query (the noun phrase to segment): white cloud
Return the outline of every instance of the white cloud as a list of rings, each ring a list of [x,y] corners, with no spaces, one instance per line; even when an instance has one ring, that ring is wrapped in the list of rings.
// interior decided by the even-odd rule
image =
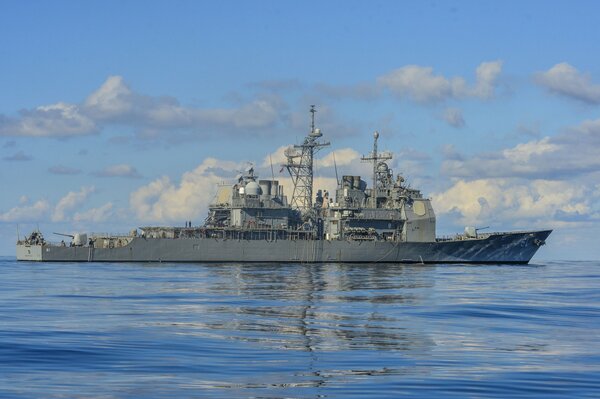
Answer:
[[[0,114],[0,136],[68,137],[86,135],[98,132],[107,125],[116,125],[130,127],[138,133],[138,137],[154,138],[166,133],[209,134],[208,130],[217,130],[221,132],[246,133],[248,129],[259,130],[271,127],[282,121],[281,111],[285,108],[285,104],[281,98],[273,94],[260,96],[228,108],[207,108],[187,107],[180,104],[177,99],[167,96],[151,96],[137,93],[129,87],[121,76],[109,76],[103,84],[79,104],[70,104],[62,102],[38,107],[32,110],[21,111],[18,117],[7,117]]]
[[[330,193],[328,198],[335,200],[335,191],[337,187],[337,182],[334,177],[316,176],[313,182],[314,192],[314,196],[316,196],[317,189],[326,190]],[[285,194],[288,195],[288,201],[291,201],[292,190],[291,179],[289,183],[284,181],[283,184],[285,184],[284,187]]]
[[[113,210],[113,203],[109,202],[97,208],[93,208],[83,212],[76,212],[73,217],[73,221],[78,222],[93,222],[98,223],[103,222],[107,220],[112,216]]]
[[[479,65],[476,70],[476,83],[469,91],[468,95],[484,99],[493,97],[498,77],[502,70],[502,61],[493,61],[491,62],[484,62]]]
[[[84,203],[91,193],[95,192],[95,188],[92,186],[87,187],[82,187],[80,191],[76,192],[71,191],[66,195],[60,199],[55,207],[51,217],[51,221],[58,222],[68,220],[66,213],[75,209]]]
[[[451,177],[452,185],[446,190],[433,195],[437,212],[442,215],[449,214],[465,225],[510,224],[524,228],[543,227],[571,227],[587,225],[600,219],[600,160],[597,155],[597,149],[600,144],[600,120],[592,120],[568,129],[553,137],[548,137],[519,144],[511,148],[466,159],[451,148],[447,149],[442,167],[445,174]]]
[[[164,129],[187,129],[210,126],[234,128],[263,128],[273,125],[279,118],[278,108],[281,104],[281,100],[275,96],[267,96],[253,100],[236,108],[197,108],[181,106],[175,98],[167,96],[154,97],[133,92],[120,76],[110,76],[101,87],[86,99],[85,106],[89,113],[99,119],[108,122],[144,126],[153,131]]]
[[[78,136],[91,134],[97,131],[96,122],[81,112],[80,106],[60,102],[55,104],[37,107],[33,110],[28,110],[20,111],[20,118],[8,118],[0,116],[0,135],[9,136],[60,137]]]
[[[121,76],[109,76],[99,89],[94,92],[85,100],[84,105],[91,114],[102,119],[114,118],[126,114],[132,110],[133,106],[133,94],[131,90],[125,83]]]
[[[143,186],[130,194],[130,206],[135,213],[138,219],[146,221],[147,220],[157,222],[167,219],[168,215],[163,216],[162,204],[157,204],[159,201],[166,202],[161,198],[166,195],[171,195],[174,190],[174,186],[166,175],[144,186]],[[185,217],[187,221],[187,217],[191,216],[186,213]],[[179,213],[182,211],[178,211],[175,213]]]
[[[330,152],[322,158],[315,160],[316,167],[321,168],[330,168],[335,166],[335,163],[339,167],[349,165],[353,163],[359,162],[361,155],[355,150],[351,148],[343,148]]]
[[[445,110],[443,116],[444,120],[451,126],[456,128],[460,128],[465,126],[465,121],[461,110],[457,108],[450,107]]]
[[[88,187],[83,187],[78,191],[73,191],[69,192],[58,201],[55,206],[45,199],[39,200],[32,204],[27,196],[20,196],[19,205],[3,213],[0,213],[0,222],[43,222],[49,219],[53,222],[104,222],[114,215],[113,206],[110,202],[99,207],[89,209],[85,211],[79,211],[88,198],[95,192],[95,188],[92,186]]]
[[[594,84],[589,74],[584,74],[580,72],[574,67],[567,63],[563,62],[555,65],[547,71],[543,72],[539,72],[535,74],[534,78],[537,83],[554,93],[592,104],[596,104],[600,103],[600,84]]]
[[[24,221],[32,222],[39,221],[46,218],[49,212],[51,207],[48,201],[42,200],[37,201],[33,204],[28,204],[28,200],[26,197],[22,197],[20,202],[21,206],[14,207],[6,212],[0,214],[0,221],[5,222],[26,222]]]
[[[263,99],[259,99],[244,105],[238,109],[229,111],[235,127],[242,128],[259,128],[271,126],[277,121],[278,115],[278,111],[274,103]],[[221,123],[226,123],[227,119],[221,121]]]
[[[493,97],[498,77],[502,68],[502,61],[495,61],[481,63],[476,70],[476,81],[473,86],[469,86],[463,77],[447,78],[441,75],[435,75],[432,67],[413,65],[404,66],[378,78],[377,84],[390,90],[399,97],[409,97],[415,101],[423,103],[440,102],[452,98],[474,97],[485,99]]]
[[[414,65],[408,65],[395,70],[377,79],[379,84],[390,89],[395,94],[401,97],[407,96],[418,102],[429,102],[442,101],[453,96],[458,92],[463,92],[466,84],[463,78],[454,78],[449,80],[442,76],[433,74],[433,68]]]
[[[548,137],[519,144],[511,148],[496,152],[482,154],[470,159],[464,159],[460,154],[455,154],[443,162],[442,169],[446,175],[453,177],[467,177],[471,178],[492,177],[520,177],[554,179],[559,179],[591,173],[600,170],[600,158],[597,154],[597,150],[600,146],[600,119],[582,122],[579,126],[569,128],[556,136]]]
[[[507,223],[512,223],[519,226],[544,226],[549,227],[569,221],[569,216],[576,221],[589,220],[594,214],[593,203],[598,200],[590,190],[576,182],[563,181],[508,179],[490,179],[465,180],[461,179],[454,181],[449,189],[432,195],[434,206],[438,215],[453,214],[458,215],[458,221],[464,225],[479,225]]]
[[[285,151],[291,146],[281,146],[276,150],[272,153],[268,155],[264,158],[261,166],[265,168],[270,168],[272,163],[274,171],[278,170],[282,167],[280,166],[288,161],[285,155]]]
[[[247,164],[208,158],[193,170],[183,174],[179,182],[174,182],[166,176],[157,179],[130,194],[130,207],[140,221],[158,223],[180,222],[186,220],[204,220],[209,204],[214,198],[218,185],[223,183],[228,184],[233,182],[232,177],[247,166]],[[315,194],[317,189],[325,189],[334,193],[336,186],[335,177],[318,175],[314,179]],[[284,188],[285,195],[291,200],[292,190],[291,180],[286,173],[281,174],[277,174],[275,178]]]
[[[147,185],[141,187],[130,195],[130,206],[139,220],[153,222],[178,222],[193,219],[197,220],[205,218],[205,213],[209,204],[216,192],[217,184],[230,179],[223,171],[234,173],[243,168],[243,164],[209,158],[203,161],[197,168],[192,171],[184,173],[179,183],[172,182],[169,178],[165,176],[155,180]]]
[[[559,145],[551,143],[549,137],[546,137],[540,140],[527,142],[528,143],[521,143],[514,147],[502,151],[502,155],[508,160],[517,163],[528,162],[532,156],[538,156],[544,154],[548,154],[557,151],[561,148]]]
[[[140,178],[142,177],[139,173],[136,168],[130,165],[126,164],[118,164],[116,165],[108,166],[102,170],[91,173],[95,176],[102,177],[115,177],[136,178]]]
[[[226,126],[237,128],[265,128],[274,124],[279,119],[278,103],[264,99],[258,99],[234,109],[210,109],[194,110],[190,115],[191,119],[198,124],[208,124]]]

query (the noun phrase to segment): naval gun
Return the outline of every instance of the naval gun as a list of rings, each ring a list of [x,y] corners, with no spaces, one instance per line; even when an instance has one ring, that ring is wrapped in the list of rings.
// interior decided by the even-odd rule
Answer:
[[[79,233],[75,233],[74,235],[61,233],[53,232],[53,234],[66,237],[70,237],[71,239],[71,245],[74,246],[84,246],[87,242],[87,234]]]

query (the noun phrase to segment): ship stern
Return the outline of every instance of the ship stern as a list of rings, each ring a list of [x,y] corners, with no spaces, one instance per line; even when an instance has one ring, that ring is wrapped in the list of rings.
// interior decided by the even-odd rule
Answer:
[[[17,261],[42,261],[43,246],[38,244],[30,244],[18,243],[16,247],[16,257]]]

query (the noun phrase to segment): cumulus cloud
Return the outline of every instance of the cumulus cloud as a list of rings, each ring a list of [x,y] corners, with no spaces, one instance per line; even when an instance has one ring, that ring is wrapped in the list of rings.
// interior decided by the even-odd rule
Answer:
[[[70,167],[62,165],[55,165],[48,168],[48,172],[53,174],[62,175],[76,175],[81,173],[80,169]]]
[[[323,178],[331,178],[334,182],[335,170],[335,166],[337,163],[339,179],[343,175],[361,176],[371,187],[372,171],[372,162],[362,162],[361,159],[364,155],[352,148],[342,148],[330,152],[315,160],[315,174]],[[426,175],[427,165],[431,162],[431,157],[426,153],[410,148],[405,148],[393,155],[393,159],[387,163],[397,176],[399,174],[411,179],[413,183],[422,183],[422,179],[431,177]],[[380,150],[380,152],[389,152]]]
[[[94,120],[85,115],[82,111],[80,107],[76,105],[60,102],[52,105],[40,106],[31,110],[21,110],[18,118],[10,118],[0,115],[0,135],[7,136],[62,137],[78,136],[91,134],[97,132],[97,126]]]
[[[12,155],[3,157],[3,160],[8,161],[29,161],[33,159],[31,156],[27,155],[22,151],[18,151],[18,152]]]
[[[594,84],[590,75],[579,72],[576,68],[565,62],[555,65],[547,71],[536,73],[534,77],[535,82],[551,92],[591,104],[600,104],[600,84]]]
[[[527,142],[528,143],[521,143],[512,148],[503,150],[502,154],[504,158],[514,163],[525,163],[530,161],[533,156],[540,156],[546,154],[551,154],[557,151],[561,148],[559,145],[552,143],[549,137],[546,137],[540,140]]]
[[[73,216],[73,221],[78,222],[93,222],[98,223],[103,222],[107,220],[112,216],[113,212],[113,203],[109,202],[99,207],[86,210],[88,211],[80,212],[76,212]]]
[[[317,167],[322,168],[330,168],[336,165],[339,167],[349,165],[356,162],[360,160],[361,154],[355,150],[351,148],[344,148],[329,152],[327,155],[326,155],[319,159],[317,159],[315,163]]]
[[[79,103],[58,102],[22,111],[15,117],[0,115],[0,136],[71,137],[94,134],[100,132],[108,126],[121,126],[129,128],[140,138],[167,138],[175,135],[189,137],[219,133],[245,133],[249,130],[262,132],[284,124],[294,125],[294,116],[287,111],[287,105],[277,91],[297,87],[296,81],[263,83],[259,88],[274,87],[278,89],[244,100],[237,99],[230,107],[198,107],[182,105],[176,98],[169,96],[154,96],[140,93],[131,88],[122,76],[109,76],[100,86]],[[386,89],[401,97],[407,97],[419,102],[435,102],[455,98],[471,97],[484,99],[493,97],[502,68],[502,61],[480,63],[475,72],[475,81],[469,84],[463,76],[449,78],[434,73],[433,68],[414,65],[405,66],[377,78],[375,82],[362,83],[343,87],[318,85],[313,89],[321,96],[332,98],[351,98],[372,99],[378,97]],[[345,135],[352,132],[352,127],[343,126]],[[333,134],[341,129],[332,129]],[[306,122],[304,115],[301,123]]]
[[[76,209],[85,202],[88,198],[96,189],[92,186],[87,187],[83,187],[77,192],[72,191],[60,199],[55,207],[51,217],[51,221],[58,222],[64,221],[68,219],[67,212],[69,212]]]
[[[100,120],[107,122],[130,124],[136,124],[154,130],[162,128],[174,128],[179,129],[215,126],[234,128],[263,128],[273,125],[278,119],[278,108],[281,100],[275,96],[267,96],[253,100],[236,108],[209,108],[205,109],[182,106],[177,99],[168,96],[154,97],[140,94],[133,92],[120,76],[110,76],[101,87],[86,99],[85,106],[91,115]]]
[[[380,85],[389,89],[395,94],[400,97],[407,96],[418,102],[432,102],[444,100],[453,96],[453,93],[462,92],[466,84],[463,78],[454,78],[449,80],[442,76],[433,74],[433,68],[414,65],[408,65],[395,70],[377,79]]]
[[[515,177],[559,179],[590,173],[600,170],[600,159],[597,154],[597,149],[600,145],[600,119],[586,121],[577,126],[569,128],[555,136],[529,141],[501,151],[483,154],[466,160],[460,155],[447,158],[442,165],[442,169],[447,176],[465,178],[486,177]]]
[[[494,96],[495,88],[497,83],[497,79],[501,72],[503,63],[499,61],[484,62],[479,65],[476,70],[476,81],[474,86],[467,90],[468,95],[484,99],[490,98]]]
[[[281,146],[272,153],[266,156],[263,160],[261,167],[268,168],[272,164],[274,169],[280,169],[281,165],[287,162],[287,159],[285,155],[285,151],[290,147],[288,146]]]
[[[102,222],[106,221],[115,215],[112,202],[110,202],[96,208],[92,208],[84,211],[81,209],[89,198],[95,191],[94,186],[83,187],[78,191],[71,191],[58,200],[56,206],[44,199],[31,203],[27,196],[22,196],[19,201],[19,205],[12,208],[5,212],[0,212],[0,222],[38,222],[50,219],[54,222]]]
[[[135,190],[130,196],[130,207],[140,221],[156,223],[165,223],[180,222],[184,220],[204,220],[209,205],[214,198],[219,184],[232,184],[232,177],[237,175],[239,171],[245,168],[247,164],[207,158],[194,170],[184,173],[179,181],[172,181],[167,175],[157,179]],[[336,187],[335,177],[319,175],[314,178],[314,189],[324,189],[334,192]],[[284,192],[290,200],[292,193],[291,179],[285,173],[274,176],[284,188]]]
[[[565,181],[535,180],[492,178],[471,180],[457,179],[448,190],[431,195],[438,215],[449,214],[454,214],[462,225],[478,225],[511,223],[525,227],[548,227],[555,226],[561,223],[589,221],[596,215],[593,205],[598,199],[591,190],[576,182]]]
[[[572,227],[592,223],[600,218],[600,160],[597,156],[597,149],[600,144],[600,120],[590,120],[565,130],[555,136],[530,141],[499,151],[467,158],[459,154],[451,147],[445,149],[442,170],[450,179],[450,187],[433,195],[437,212],[455,217],[458,222],[467,225],[495,225],[507,223],[525,228],[540,227]]]
[[[139,220],[154,222],[170,222],[194,219],[204,218],[207,207],[215,195],[217,184],[230,179],[231,174],[236,172],[245,166],[238,163],[208,158],[192,171],[184,173],[179,182],[174,182],[166,176],[157,179],[133,192],[130,196],[130,206]],[[229,173],[218,173],[228,171]]]
[[[93,172],[92,175],[99,177],[113,177],[136,178],[140,178],[142,177],[135,167],[127,164],[118,164],[109,166],[99,171]]]
[[[177,99],[167,96],[151,96],[138,93],[131,89],[121,76],[109,76],[103,84],[78,105],[61,102],[21,111],[17,117],[0,116],[0,136],[69,137],[87,135],[99,132],[107,125],[117,125],[131,127],[141,137],[155,137],[166,132],[181,131],[192,133],[205,130],[209,128],[231,131],[243,131],[247,129],[265,129],[273,126],[281,120],[281,111],[285,106],[282,99],[274,94],[260,96],[228,108],[203,108],[182,106]]]
[[[47,218],[49,211],[50,213],[51,206],[49,202],[45,200],[40,200],[30,205],[27,198],[22,198],[20,206],[16,206],[5,212],[0,214],[0,222],[35,222]]]
[[[101,119],[117,118],[128,113],[133,109],[133,105],[135,101],[135,95],[124,81],[121,76],[109,76],[105,82],[94,92],[88,96],[84,103],[85,108],[89,111],[91,115],[95,116]]]
[[[457,108],[450,107],[445,110],[443,115],[443,119],[451,126],[456,128],[460,128],[465,126],[465,121],[461,110]]]
[[[329,198],[335,201],[335,191],[337,187],[337,182],[335,177],[320,176],[316,176],[313,181],[314,190],[314,194],[316,197],[316,191],[320,189],[321,190],[327,190],[329,193]],[[292,200],[291,199],[292,193],[292,187],[291,180],[283,182],[284,186],[284,192],[288,197],[288,201]]]
[[[463,77],[447,78],[441,75],[434,74],[433,68],[415,65],[410,65],[399,68],[377,78],[378,86],[388,89],[397,96],[402,98],[407,97],[415,101],[423,103],[441,102],[453,98],[474,97],[484,99],[493,97],[497,83],[497,79],[502,69],[502,61],[493,61],[491,62],[484,62],[477,67],[475,84],[469,86]]]

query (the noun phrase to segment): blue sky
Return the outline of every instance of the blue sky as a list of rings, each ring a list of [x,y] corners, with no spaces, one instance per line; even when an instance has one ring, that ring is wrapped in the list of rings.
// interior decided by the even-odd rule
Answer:
[[[381,131],[380,145],[396,154],[392,167],[434,200],[440,235],[462,231],[465,225],[488,226],[496,230],[554,227],[555,231],[538,259],[599,259],[597,237],[600,232],[600,111],[600,58],[596,56],[600,33],[597,26],[598,2],[527,1],[331,2],[232,1],[214,2],[180,1],[168,2],[114,1],[88,2],[4,1],[0,7],[0,121],[0,254],[13,255],[17,228],[23,233],[38,226],[45,232],[105,231],[124,232],[136,226],[182,224],[186,219],[201,223],[218,182],[229,180],[250,161],[264,177],[270,175],[269,156],[278,164],[284,148],[305,135],[309,125],[309,105],[318,105],[317,123],[333,146],[319,153],[317,184],[325,188],[333,184],[335,174],[330,161],[334,150],[341,172],[369,174],[358,158],[370,149],[373,130]]]

